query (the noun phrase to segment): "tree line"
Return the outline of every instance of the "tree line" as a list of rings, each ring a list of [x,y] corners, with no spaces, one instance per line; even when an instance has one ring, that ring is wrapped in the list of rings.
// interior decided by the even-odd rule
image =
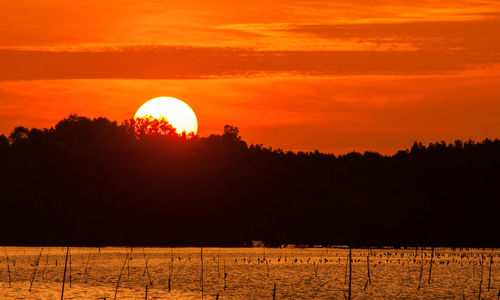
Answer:
[[[374,152],[352,153],[337,156],[318,152],[294,152],[257,145],[247,145],[234,126],[225,126],[222,133],[208,136],[180,135],[165,121],[129,120],[119,124],[104,118],[88,118],[73,114],[50,129],[16,127],[9,136],[0,135],[0,243],[15,245],[60,245],[243,246],[257,239],[271,246],[283,244],[381,246],[457,246],[500,247],[498,235],[500,164],[500,140],[440,142],[427,145],[415,142],[411,148],[389,156]]]

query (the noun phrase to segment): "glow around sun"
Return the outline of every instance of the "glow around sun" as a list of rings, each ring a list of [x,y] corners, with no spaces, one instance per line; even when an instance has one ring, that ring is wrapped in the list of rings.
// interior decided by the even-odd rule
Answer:
[[[144,103],[137,111],[134,118],[139,118],[150,117],[158,119],[165,119],[176,129],[177,133],[182,133],[184,130],[187,134],[192,133],[196,134],[198,129],[198,124],[196,116],[193,110],[184,102],[176,98],[170,97],[158,97]]]

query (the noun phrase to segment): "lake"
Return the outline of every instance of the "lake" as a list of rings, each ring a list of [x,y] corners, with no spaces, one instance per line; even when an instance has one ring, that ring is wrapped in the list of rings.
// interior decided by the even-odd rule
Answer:
[[[116,299],[146,299],[146,288],[149,299],[216,299],[218,293],[220,299],[273,299],[273,293],[276,299],[345,299],[349,292],[349,249],[345,248],[139,248],[108,247],[104,248],[86,248],[74,247],[69,250],[64,287],[64,299],[113,299],[116,292]],[[351,249],[351,299],[393,298],[420,299],[453,298],[477,299],[481,292],[481,299],[497,299],[500,286],[500,249],[454,249],[440,248],[412,249]],[[2,247],[0,254],[0,293],[2,299],[60,299],[65,266],[67,247]]]

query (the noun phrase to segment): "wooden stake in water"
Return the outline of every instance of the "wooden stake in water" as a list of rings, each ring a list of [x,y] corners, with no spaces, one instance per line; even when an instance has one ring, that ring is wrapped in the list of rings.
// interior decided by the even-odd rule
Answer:
[[[127,261],[127,280],[131,279],[130,278],[130,263],[132,252],[132,247],[131,249],[130,253],[130,257]]]
[[[218,249],[218,253],[217,266],[217,277],[219,280],[220,276],[220,249]]]
[[[171,262],[169,275],[168,282],[168,292],[172,291],[171,290],[171,282],[173,274],[173,261],[174,263],[173,254],[173,248],[171,248]]]
[[[367,270],[368,282],[371,286],[371,279],[370,272],[369,257],[369,253],[367,256]]]
[[[422,252],[421,265],[420,272],[419,281],[418,285],[417,290],[419,290],[421,286],[421,282],[423,274],[424,260],[423,253],[423,249]]]
[[[49,258],[50,248],[48,248],[46,259],[44,266],[42,270],[42,280],[44,279],[44,275],[46,268],[46,267],[48,264]]]
[[[345,274],[344,285],[347,284],[348,269],[349,259],[347,255],[346,260]]]
[[[201,259],[201,294],[203,300],[204,297],[204,292],[203,275],[204,271],[203,266],[203,247],[201,247],[200,257]]]
[[[364,287],[363,290],[367,290],[366,289],[369,283],[370,285],[371,283],[370,273],[369,266],[369,252],[367,255],[367,277],[368,277]]]
[[[276,283],[274,283],[273,292],[273,300],[277,299],[276,298]]]
[[[226,268],[225,259],[223,260],[223,264],[224,280],[224,291],[225,291],[227,286],[226,285],[226,281],[227,275]]]
[[[148,260],[146,256],[144,248],[143,249],[143,254],[145,261],[145,270],[147,274],[150,285],[153,286],[153,282],[150,275],[148,267]]]
[[[481,300],[482,285],[483,281],[483,255],[481,255],[481,259],[480,263],[481,267],[480,280],[479,284],[478,299]]]
[[[87,278],[86,280],[87,277],[88,267],[90,259],[90,255],[91,255],[89,252],[88,257],[84,271],[84,273],[83,277],[85,282],[87,282]]]
[[[408,275],[408,279],[410,284],[412,283],[410,269],[410,258],[409,256],[407,261]]]
[[[431,254],[430,266],[429,271],[428,284],[430,284],[431,280],[432,267],[433,263],[434,249],[434,247],[432,247]]]
[[[69,252],[69,285],[71,289],[72,281],[72,272],[71,257],[71,252]]]
[[[490,255],[489,273],[488,280],[488,291],[490,291],[491,275],[491,268],[493,261],[493,257],[494,256]]]
[[[129,256],[128,252],[127,251],[126,257],[123,264],[118,278],[116,287],[114,296],[114,300],[116,300],[116,298],[119,286],[120,281],[124,268]]]
[[[148,296],[148,286],[146,283],[145,288],[145,300],[147,300]]]
[[[44,248],[42,248],[38,258],[35,262],[35,266],[31,281],[30,283],[29,292],[31,292],[32,287],[36,274],[37,269],[42,255],[43,249]]]
[[[349,285],[348,296],[348,300],[352,299],[351,298],[351,294],[352,272],[352,250],[350,246],[349,248]]]
[[[61,300],[63,300],[64,292],[65,283],[66,275],[67,264],[68,260],[69,252],[69,247],[67,247],[65,262],[64,270],[63,275],[62,285],[61,296]]]
[[[9,259],[6,247],[4,247],[6,257],[7,269],[9,281],[9,288],[11,288],[11,275],[10,268]]]

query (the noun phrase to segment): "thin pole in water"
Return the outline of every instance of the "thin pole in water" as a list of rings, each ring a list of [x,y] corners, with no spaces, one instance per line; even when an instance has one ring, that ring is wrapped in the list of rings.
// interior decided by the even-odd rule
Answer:
[[[350,246],[349,248],[349,285],[348,296],[348,300],[352,299],[351,298],[351,294],[352,272],[352,250]]]
[[[50,248],[48,248],[46,259],[44,266],[42,270],[42,276],[41,274],[42,280],[44,280],[44,275],[46,268],[48,264],[49,258]]]
[[[85,268],[83,277],[85,282],[88,280],[86,279],[87,277],[88,265],[89,265],[90,257],[91,254],[89,252],[88,257]]]
[[[225,259],[223,260],[223,264],[224,280],[224,291],[225,291],[227,286],[226,285],[226,281],[227,275],[226,268]]]
[[[72,262],[71,257],[71,252],[69,252],[69,285],[71,289],[72,281],[72,267],[71,260]]]
[[[491,268],[493,261],[493,255],[490,255],[489,273],[488,280],[488,291],[490,291],[491,275]]]
[[[424,263],[423,248],[421,251],[422,256],[421,263],[420,273],[418,286],[417,289],[418,290],[419,290],[421,286],[421,282],[423,274]]]
[[[347,282],[348,270],[349,259],[347,255],[346,260],[345,275],[344,282],[344,286]]]
[[[367,257],[367,277],[368,277],[364,287],[364,290],[366,290],[366,289],[369,283],[370,285],[371,283],[370,271],[369,262],[369,252],[368,250]]]
[[[150,275],[148,265],[148,260],[146,256],[144,248],[143,249],[143,254],[145,261],[145,270],[147,274],[150,285],[153,286],[153,282]]]
[[[276,298],[276,287],[277,287],[276,283],[274,283],[273,292],[273,300],[277,299]]]
[[[434,247],[432,247],[431,254],[430,264],[429,273],[428,284],[432,283],[431,282],[431,277],[432,269],[433,261],[434,251]]]
[[[201,266],[201,292],[202,300],[204,297],[204,292],[203,275],[204,271],[203,266],[204,268],[203,263],[203,248],[202,246],[200,250]]]
[[[6,258],[7,268],[9,280],[9,288],[11,288],[11,276],[9,260],[8,253],[6,247],[4,247]]]
[[[482,285],[483,281],[483,255],[481,255],[481,259],[480,263],[481,267],[480,280],[479,284],[478,299],[481,300]]]
[[[370,270],[369,257],[369,253],[367,256],[367,272],[368,278],[368,282],[371,286],[371,281]]]
[[[114,298],[116,300],[116,298],[119,286],[120,281],[124,268],[129,256],[129,254],[127,251],[126,257],[123,264],[118,278],[116,287],[115,291]]]
[[[42,248],[38,258],[35,262],[35,266],[32,278],[30,283],[29,292],[31,292],[32,287],[36,274],[37,269],[42,255],[43,249],[44,248]]]
[[[65,262],[64,270],[63,274],[63,278],[61,294],[61,300],[63,300],[64,291],[66,275],[67,264],[68,260],[69,252],[69,245],[67,248]]]
[[[130,259],[127,259],[127,280],[131,279],[130,278]],[[131,259],[132,253],[132,248],[131,246],[130,257]]]
[[[217,277],[219,280],[220,276],[220,247],[218,250],[217,268]]]
[[[410,264],[411,258],[410,260],[410,255],[408,255],[407,263],[408,273],[408,277],[410,285],[412,283],[410,269]]]
[[[169,275],[168,284],[168,292],[172,291],[171,290],[171,282],[173,274],[173,264],[174,260],[173,255],[173,248],[171,248],[171,262]]]

